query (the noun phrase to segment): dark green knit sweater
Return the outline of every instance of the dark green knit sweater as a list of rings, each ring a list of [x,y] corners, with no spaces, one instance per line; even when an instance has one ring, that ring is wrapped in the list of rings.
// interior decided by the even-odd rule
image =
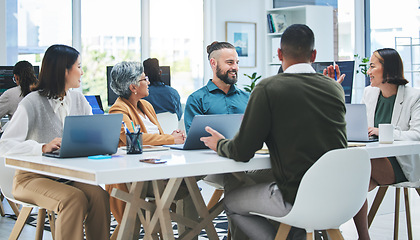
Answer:
[[[245,162],[249,161],[265,142],[269,148],[272,168],[278,186],[287,202],[294,203],[299,184],[304,174],[316,160],[329,150],[347,147],[344,93],[341,85],[331,79],[320,74],[303,73],[295,74],[282,73],[263,80],[256,86],[250,97],[239,132],[232,140],[219,140],[218,145],[218,154],[239,161]]]

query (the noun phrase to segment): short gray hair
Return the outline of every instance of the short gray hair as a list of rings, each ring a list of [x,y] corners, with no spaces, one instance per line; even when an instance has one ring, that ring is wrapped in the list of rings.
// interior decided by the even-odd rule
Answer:
[[[111,82],[109,87],[119,96],[128,99],[132,93],[128,87],[132,84],[138,84],[138,79],[143,72],[143,65],[139,62],[128,62],[124,61],[115,65],[112,69],[110,73]]]

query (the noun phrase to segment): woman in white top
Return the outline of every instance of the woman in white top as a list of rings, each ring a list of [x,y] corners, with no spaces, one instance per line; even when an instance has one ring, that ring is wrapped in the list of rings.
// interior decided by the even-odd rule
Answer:
[[[370,78],[371,85],[365,88],[364,94],[362,102],[366,104],[368,118],[369,134],[379,136],[378,125],[382,123],[390,123],[394,125],[394,140],[416,141],[420,141],[420,90],[407,86],[408,81],[404,78],[403,64],[400,56],[395,49],[387,48],[376,50],[372,55],[370,61],[370,66],[367,72]],[[372,169],[369,191],[373,190],[376,186],[392,184],[407,181],[416,182],[420,180],[420,159],[418,155],[411,155],[407,156],[388,157],[376,159],[372,159]],[[358,214],[354,218],[359,235],[359,239],[368,239],[367,222],[367,201]]]
[[[60,148],[65,116],[70,115],[87,115],[92,113],[89,104],[81,93],[69,89],[80,87],[81,77],[83,73],[81,66],[81,59],[78,51],[71,47],[63,45],[53,45],[47,49],[44,56],[38,84],[33,91],[22,100],[0,141],[0,157],[9,154],[19,154],[39,156],[43,153],[50,152]],[[13,195],[18,200],[34,204],[57,213],[55,239],[69,239],[83,240],[85,231],[86,239],[109,239],[110,225],[109,195],[101,187],[57,178],[16,169],[13,185]]]
[[[370,59],[370,66],[367,72],[370,78],[371,85],[365,88],[362,101],[366,106],[368,118],[368,128],[369,136],[375,135],[379,135],[378,125],[382,123],[390,123],[394,125],[394,130],[393,134],[395,140],[410,141],[420,141],[420,90],[407,86],[408,81],[404,78],[403,63],[400,56],[396,50],[389,48],[375,50]],[[385,185],[398,183],[406,181],[415,182],[420,181],[420,159],[419,155],[409,155],[405,156],[389,157],[374,159],[371,160],[372,166],[369,192],[380,185]],[[368,231],[367,210],[368,210],[367,201],[354,219],[354,221],[359,235],[359,239],[370,239]],[[334,77],[334,70],[331,65],[324,74],[328,73],[330,77]],[[336,66],[337,75],[340,75],[338,66]],[[343,80],[345,76],[340,76],[339,83]]]
[[[9,89],[4,92],[0,97],[0,118],[3,118],[6,114],[11,119],[18,106],[19,102],[30,92],[32,87],[37,83],[37,79],[32,64],[27,61],[20,61],[15,64],[13,71],[13,77],[14,81],[17,85],[17,86]]]

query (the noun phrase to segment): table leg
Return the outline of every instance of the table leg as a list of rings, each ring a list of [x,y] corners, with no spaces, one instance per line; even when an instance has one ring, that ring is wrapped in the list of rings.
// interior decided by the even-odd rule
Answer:
[[[125,192],[118,189],[113,189],[110,195],[126,202],[126,206],[117,239],[119,240],[126,239],[138,239],[139,231],[136,231],[140,228],[137,225],[141,223],[145,223],[146,221],[142,212],[141,208],[147,209],[149,211],[154,211],[154,205],[145,201],[143,196],[145,195],[145,191],[147,187],[143,187],[147,182],[136,182],[131,185],[128,193]],[[140,222],[137,220],[140,219]]]
[[[162,236],[160,237],[163,239],[173,240],[174,238],[171,221],[170,212],[169,208],[172,202],[173,201],[182,181],[182,178],[175,178],[168,181],[165,188],[162,187],[162,183],[160,186],[158,181],[152,181],[156,207],[156,209],[152,217],[148,226],[144,226],[145,234],[145,239],[152,239],[151,235],[155,230],[160,223],[161,232]]]
[[[140,219],[140,221],[143,226],[145,233],[144,240],[157,239],[157,233],[159,230],[161,239],[170,240],[175,240],[171,222],[173,220],[190,228],[182,234],[178,239],[191,239],[200,233],[201,229],[205,229],[209,238],[214,240],[219,239],[216,231],[213,225],[213,219],[219,215],[223,210],[223,199],[210,209],[207,208],[201,194],[195,177],[188,177],[186,178],[179,178],[169,179],[165,185],[163,180],[158,180],[152,181],[155,204],[144,201],[145,195],[144,182],[133,183],[129,190],[129,194],[117,189],[113,189],[111,196],[121,199],[127,203],[117,239],[133,239],[138,237],[137,233],[134,229],[136,224],[136,219]],[[170,207],[181,184],[183,179],[186,183],[194,205],[200,217],[198,222],[192,220],[170,211]],[[145,215],[143,212],[145,209]]]

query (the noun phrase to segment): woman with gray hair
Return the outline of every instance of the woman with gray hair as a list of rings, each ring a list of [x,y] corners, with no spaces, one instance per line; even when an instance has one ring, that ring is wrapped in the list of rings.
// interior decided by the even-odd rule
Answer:
[[[119,96],[109,111],[110,114],[117,113],[122,113],[124,123],[131,132],[135,131],[132,126],[139,125],[142,133],[143,144],[148,145],[180,144],[184,143],[185,135],[183,131],[177,130],[173,131],[172,134],[164,134],[164,133],[159,123],[153,106],[143,98],[149,95],[148,86],[150,83],[144,72],[141,63],[137,62],[122,62],[115,65],[111,71],[110,75],[111,81],[110,86],[113,91]],[[125,203],[115,198],[111,197],[110,201],[112,213],[118,222],[122,222],[121,221],[125,206]],[[114,187],[128,192],[126,184],[113,184],[106,186],[106,190],[110,193]],[[124,127],[122,127],[119,142],[119,146],[126,146],[126,136]]]

